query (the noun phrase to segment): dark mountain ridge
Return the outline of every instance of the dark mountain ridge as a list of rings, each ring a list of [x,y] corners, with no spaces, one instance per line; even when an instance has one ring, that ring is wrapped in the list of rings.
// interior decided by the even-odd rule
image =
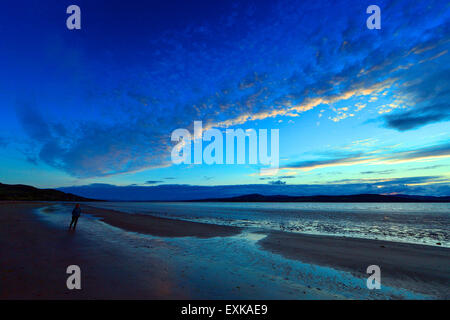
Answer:
[[[450,202],[450,197],[417,196],[411,195],[392,195],[370,194],[344,195],[334,196],[321,195],[313,196],[298,196],[272,195],[268,196],[259,194],[249,194],[235,197],[194,200],[190,202]]]
[[[439,197],[429,196],[407,195],[398,194],[394,195],[370,194],[343,195],[333,196],[327,195],[305,196],[271,195],[264,195],[256,193],[239,196],[222,198],[211,198],[196,200],[182,200],[181,202],[275,202],[335,202],[337,203],[354,202],[438,202],[443,203],[450,202],[450,196]],[[97,200],[83,197],[57,190],[51,189],[40,189],[26,185],[10,185],[0,183],[0,201],[75,201],[79,202],[92,201],[105,201],[103,200]],[[171,202],[179,202],[181,201],[168,201]],[[151,202],[157,201],[153,199]]]
[[[95,200],[86,198],[74,195],[69,193],[65,193],[61,191],[50,189],[39,189],[31,186],[25,185],[12,185],[4,184],[0,183],[0,200],[19,201],[75,201],[79,202],[90,201],[97,201]]]

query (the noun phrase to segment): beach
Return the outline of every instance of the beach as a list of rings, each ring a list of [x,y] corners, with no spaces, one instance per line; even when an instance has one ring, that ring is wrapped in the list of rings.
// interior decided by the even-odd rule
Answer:
[[[320,265],[324,265],[350,272],[360,277],[367,277],[366,268],[370,265],[379,265],[382,271],[383,282],[391,286],[405,288],[438,296],[444,293],[450,294],[449,285],[450,249],[404,243],[337,237],[323,237],[312,235],[306,235],[283,232],[270,232],[268,236],[260,241],[261,247],[289,258]]]
[[[82,214],[75,232],[67,231],[73,204],[61,203],[46,203],[6,202],[0,204],[0,221],[1,279],[0,298],[5,299],[448,299],[450,282],[450,249],[445,247],[358,238],[312,235],[271,230],[264,230],[172,219],[145,214],[133,214],[86,205],[82,205]],[[66,268],[70,265],[79,265],[82,273],[82,290],[68,290],[66,286]],[[366,267],[380,265],[382,290],[369,290],[366,286]]]

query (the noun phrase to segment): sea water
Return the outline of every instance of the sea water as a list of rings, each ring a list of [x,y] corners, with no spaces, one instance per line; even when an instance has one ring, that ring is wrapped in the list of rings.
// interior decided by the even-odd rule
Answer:
[[[148,214],[168,218],[258,229],[277,230],[309,234],[341,236],[383,240],[450,247],[450,203],[233,203],[211,202],[206,203],[188,202],[101,202],[103,203],[88,203],[93,206],[130,213]]]

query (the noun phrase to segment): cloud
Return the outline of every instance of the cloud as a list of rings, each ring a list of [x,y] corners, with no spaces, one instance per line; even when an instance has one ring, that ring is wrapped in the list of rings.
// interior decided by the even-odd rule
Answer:
[[[156,184],[163,182],[164,181],[154,180],[148,180],[150,181],[146,181],[145,184],[151,184],[149,185]]]
[[[299,169],[305,171],[329,167],[348,166],[360,164],[392,164],[410,162],[414,162],[429,159],[437,159],[450,157],[450,143],[444,143],[436,145],[404,151],[394,152],[386,152],[383,150],[376,150],[372,152],[364,153],[355,153],[323,160],[312,160],[295,162],[282,166],[281,169]],[[360,172],[363,174],[377,173],[373,171]]]
[[[405,111],[389,114],[384,116],[385,126],[391,128],[401,131],[405,131],[421,127],[431,123],[446,121],[450,120],[450,106],[449,102],[450,96],[450,69],[444,67],[443,69],[440,64],[435,66],[430,66],[424,76],[422,69],[420,75],[415,71],[410,74],[411,81],[406,81],[404,85],[399,88],[398,94],[407,98],[405,104],[410,106]],[[449,63],[450,59],[448,58],[441,62],[445,65]]]
[[[413,129],[432,123],[450,120],[450,104],[446,103],[442,103],[444,104],[439,104],[425,107],[401,113],[390,115],[384,117],[387,127],[396,129],[400,131],[404,131]]]
[[[330,106],[335,115],[331,119],[342,121],[358,112],[366,111],[371,107],[355,104],[345,111],[333,105],[357,98],[369,99],[388,91],[393,92],[406,101],[404,110],[380,117],[386,127],[403,131],[440,121],[448,121],[448,105],[449,71],[445,67],[449,55],[443,53],[448,45],[448,30],[443,1],[432,2],[425,16],[421,6],[409,6],[406,0],[388,4],[383,9],[384,15],[398,17],[382,23],[388,31],[382,37],[361,27],[361,6],[339,1],[333,4],[333,29],[317,17],[330,17],[330,6],[321,3],[311,6],[310,2],[294,2],[271,3],[270,8],[271,15],[249,15],[242,10],[233,21],[239,25],[227,24],[229,15],[210,23],[193,23],[180,29],[163,30],[149,40],[139,53],[134,50],[123,52],[121,46],[97,52],[87,60],[77,59],[66,72],[93,66],[94,74],[103,74],[100,78],[91,77],[77,91],[81,97],[89,97],[89,103],[100,116],[93,120],[87,120],[82,112],[67,123],[55,117],[43,117],[39,110],[46,110],[40,99],[33,105],[17,105],[17,116],[35,151],[34,157],[75,177],[86,178],[106,176],[166,166],[170,166],[171,132],[178,128],[192,128],[193,120],[203,120],[205,129],[212,127],[223,128],[276,117],[297,117],[318,107]],[[369,160],[360,155],[355,157],[295,163],[291,167],[304,169],[361,163]],[[110,62],[123,55],[128,59],[126,64]],[[61,98],[61,113],[67,102]],[[410,9],[403,11],[405,4]]]
[[[411,171],[418,170],[420,170],[435,169],[443,167],[446,167],[446,165],[433,165],[432,166],[428,166],[422,167],[408,169]]]
[[[371,174],[379,174],[377,175],[385,174],[389,174],[395,172],[395,170],[383,170],[379,171],[364,171],[360,173],[364,175]]]
[[[275,180],[273,181],[269,181],[268,184],[275,185],[285,185],[286,183],[285,181],[279,180]]]
[[[394,186],[423,185],[439,183],[449,183],[450,179],[443,176],[413,176],[415,177],[392,178],[384,178],[362,179],[342,179],[328,182],[334,184],[358,184],[362,183],[371,184],[375,185],[378,188],[386,186],[392,187]]]
[[[275,176],[264,177],[260,177],[259,180],[268,180],[268,184],[277,185],[286,184],[286,181],[282,181],[285,179],[292,179],[296,177],[293,175],[286,175],[282,176],[275,177]]]
[[[25,132],[27,134],[34,139],[38,141],[45,142],[51,140],[52,134],[50,130],[50,126],[48,124],[37,110],[38,109],[34,107],[29,103],[22,103],[24,102],[16,104],[16,110],[19,120],[22,125]]]
[[[120,173],[137,171],[146,168],[153,168],[168,166],[168,158],[170,147],[170,134],[166,135],[151,125],[151,120],[140,119],[134,120],[127,119],[123,122],[106,125],[92,122],[79,122],[70,126],[64,126],[59,123],[52,123],[44,120],[38,111],[37,106],[23,105],[16,109],[19,121],[26,132],[32,140],[34,145],[40,145],[37,158],[47,164],[80,178],[114,175]]]
[[[354,155],[336,158],[323,160],[316,160],[295,162],[282,167],[282,169],[294,169],[311,170],[320,168],[340,166],[346,166],[358,164],[371,161],[369,157],[365,157],[361,154],[354,154]]]
[[[415,161],[419,160],[437,158],[450,157],[450,143],[445,143],[441,144],[412,150],[394,153],[395,154],[385,157],[384,159],[390,162],[402,162]]]

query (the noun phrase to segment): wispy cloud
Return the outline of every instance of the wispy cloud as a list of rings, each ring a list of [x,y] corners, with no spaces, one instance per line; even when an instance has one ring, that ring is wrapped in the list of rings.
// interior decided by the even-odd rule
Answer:
[[[146,181],[145,184],[154,185],[152,184],[157,184],[162,182],[164,181],[156,180],[148,180],[150,181]]]
[[[275,185],[285,185],[286,183],[285,181],[279,180],[271,180],[273,181],[269,181],[268,184]]]
[[[387,170],[371,171],[364,171],[360,173],[364,175],[375,174],[380,175],[389,174],[395,172],[395,170],[389,169],[391,170]]]
[[[364,163],[370,162],[373,158],[366,156],[361,155],[363,154],[355,154],[355,155],[337,158],[322,160],[316,160],[295,162],[282,167],[282,169],[294,169],[311,170],[321,168],[341,166],[347,166]]]
[[[282,169],[299,169],[305,171],[329,167],[350,166],[360,164],[392,164],[409,162],[413,162],[430,159],[438,159],[450,157],[450,143],[444,143],[438,145],[404,151],[387,153],[383,150],[380,150],[368,153],[356,153],[340,157],[331,158],[323,160],[315,160],[295,162],[283,166]],[[372,171],[361,172],[364,174],[375,173]]]

